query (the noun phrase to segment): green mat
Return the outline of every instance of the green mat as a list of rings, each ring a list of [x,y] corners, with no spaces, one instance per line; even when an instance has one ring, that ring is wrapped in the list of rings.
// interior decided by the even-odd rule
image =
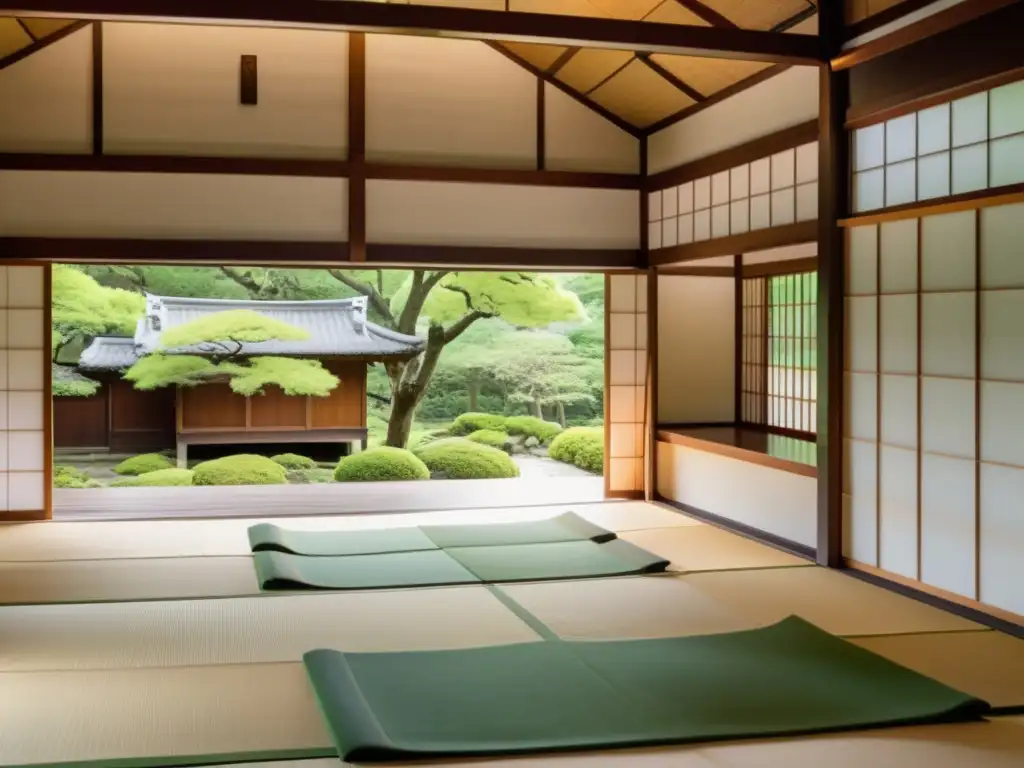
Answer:
[[[508,546],[468,547],[428,551],[330,557],[308,557],[287,553],[262,551],[254,553],[254,561],[261,589],[268,590],[326,589],[338,590],[388,588],[584,578],[660,572],[668,567],[667,561],[618,538],[602,543],[588,540],[550,544],[524,544]]]
[[[804,734],[872,727],[979,719],[989,705],[835,637],[794,616],[768,628],[727,634],[654,640],[534,643],[464,650],[392,653],[345,653],[321,649],[304,654],[304,662],[325,719],[342,759],[357,762],[392,761],[444,756],[490,755],[663,744]]]
[[[552,518],[535,521],[496,524],[442,525],[360,531],[299,531],[284,529],[272,524],[258,524],[247,529],[252,551],[274,551],[311,556],[346,556],[418,551],[467,546],[492,546],[579,541],[609,541],[617,535],[570,512]]]

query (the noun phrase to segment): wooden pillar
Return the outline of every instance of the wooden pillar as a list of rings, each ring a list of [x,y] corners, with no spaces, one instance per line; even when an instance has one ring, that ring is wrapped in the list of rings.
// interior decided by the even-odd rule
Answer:
[[[353,262],[366,262],[366,182],[365,137],[366,72],[365,55],[366,37],[364,32],[349,32],[348,37],[348,140],[349,147],[348,214],[349,260]]]
[[[837,222],[848,210],[849,184],[848,142],[843,125],[848,102],[848,73],[832,71],[827,62],[820,66],[818,266],[817,463],[818,467],[817,544],[816,560],[821,566],[838,567],[842,565],[842,491],[843,467],[842,450],[844,298],[844,235]],[[844,33],[843,2],[821,3],[819,15],[819,33],[828,58],[839,53]]]

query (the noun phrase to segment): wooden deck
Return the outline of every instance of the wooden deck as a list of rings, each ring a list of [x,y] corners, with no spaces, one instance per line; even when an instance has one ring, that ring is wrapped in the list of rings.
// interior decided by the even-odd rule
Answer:
[[[603,479],[599,477],[580,478],[465,480],[449,480],[274,486],[60,489],[53,491],[53,519],[69,521],[128,519],[170,519],[377,513],[595,502],[603,500]]]

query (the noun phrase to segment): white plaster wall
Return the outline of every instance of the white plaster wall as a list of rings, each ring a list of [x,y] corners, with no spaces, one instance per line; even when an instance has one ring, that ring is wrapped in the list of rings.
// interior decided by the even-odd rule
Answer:
[[[91,54],[91,31],[86,27],[0,71],[0,152],[87,153],[92,149]]]
[[[373,243],[439,245],[620,249],[637,248],[639,243],[638,191],[438,182],[368,180],[367,185],[367,241]]]
[[[793,260],[816,257],[818,248],[817,243],[805,243],[794,245],[762,250],[743,254],[743,264],[759,264]]]
[[[810,547],[816,547],[816,526],[817,480],[813,478],[686,447],[659,442],[657,452],[657,491],[664,497]]]
[[[658,375],[658,423],[677,423],[732,422],[735,418],[734,388],[735,374],[735,289],[733,277],[662,275],[658,277]]]
[[[368,35],[366,43],[366,154],[371,161],[468,166],[534,168],[536,164],[536,78],[482,42],[396,35]]]
[[[191,238],[261,240],[344,241],[347,235],[347,179],[219,175],[93,172],[4,171],[0,173],[0,234],[11,236],[158,238]]]
[[[347,34],[339,32],[271,28],[105,22],[103,33],[105,151],[109,153],[313,157],[343,158],[347,150]],[[239,103],[239,67],[241,54],[257,55],[259,91],[258,105],[246,106]]]
[[[639,140],[622,130],[600,115],[549,84],[545,84],[545,168],[553,170],[605,172],[632,174],[639,173]]]
[[[684,164],[816,118],[818,114],[818,71],[816,67],[794,66],[784,72],[650,136],[648,140],[649,173],[655,173]]]

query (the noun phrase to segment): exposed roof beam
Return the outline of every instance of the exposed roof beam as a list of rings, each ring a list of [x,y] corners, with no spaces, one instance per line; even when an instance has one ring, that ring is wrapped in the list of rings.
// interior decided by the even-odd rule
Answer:
[[[91,24],[90,21],[80,20],[66,26],[49,36],[37,39],[32,43],[0,59],[0,70],[5,68],[19,61]]]
[[[546,70],[548,74],[553,75],[557,74],[564,66],[582,50],[580,47],[569,47],[561,54],[555,60]]]
[[[636,57],[635,55],[627,59],[583,93],[588,96],[596,91],[611,80],[628,66],[629,66]]]
[[[685,82],[670,71],[651,59],[649,54],[640,54],[636,57],[643,63],[659,75],[696,102],[700,103],[706,100],[706,96]]]
[[[674,0],[680,5],[699,17],[712,26],[726,28],[738,28],[738,25],[733,22],[726,17],[709,7],[699,0]]]
[[[455,38],[515,41],[648,52],[797,64],[818,64],[825,58],[817,38],[731,28],[690,26],[640,21],[371,2],[360,0],[190,0],[0,0],[0,11],[61,17],[146,19],[182,23],[259,24],[275,26],[342,28],[367,32],[421,34]]]
[[[27,25],[23,19],[19,17],[16,20],[18,24],[26,34],[30,37],[33,42],[35,42],[39,39],[36,36]]]
[[[818,10],[816,6],[809,3],[807,8],[773,27],[770,31],[777,33],[784,32],[792,28],[817,14]]]

